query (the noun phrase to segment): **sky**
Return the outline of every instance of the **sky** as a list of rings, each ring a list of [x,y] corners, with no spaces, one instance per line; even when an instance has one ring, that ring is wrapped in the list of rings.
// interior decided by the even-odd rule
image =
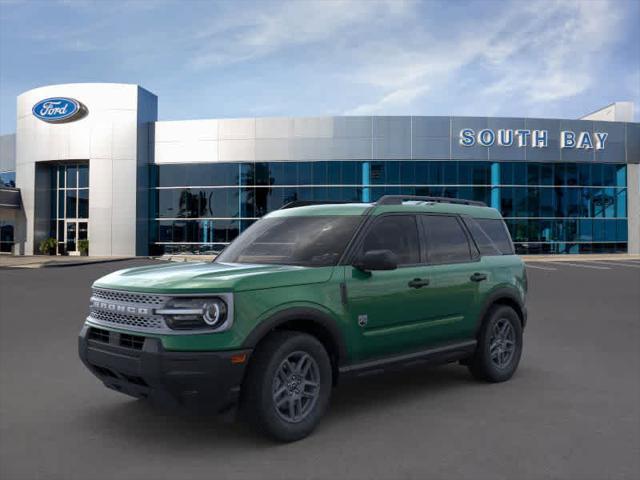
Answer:
[[[0,0],[0,133],[14,133],[16,96],[34,87],[58,83],[97,82],[137,83],[159,96],[159,120],[280,116],[362,115],[448,115],[576,118],[616,101],[635,101],[637,122],[640,116],[640,0],[526,1],[341,1],[335,0],[274,2],[232,1]]]

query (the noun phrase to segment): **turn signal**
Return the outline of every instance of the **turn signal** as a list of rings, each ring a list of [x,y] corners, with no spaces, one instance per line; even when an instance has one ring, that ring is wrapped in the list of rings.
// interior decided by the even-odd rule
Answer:
[[[236,354],[231,356],[231,363],[234,364],[241,364],[245,362],[247,358],[247,355],[245,354]]]

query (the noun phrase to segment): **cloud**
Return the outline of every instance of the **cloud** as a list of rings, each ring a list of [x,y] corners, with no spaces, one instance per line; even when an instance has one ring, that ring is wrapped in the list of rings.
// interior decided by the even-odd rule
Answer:
[[[383,111],[388,108],[403,107],[409,106],[413,101],[426,93],[430,87],[426,85],[411,87],[399,88],[386,95],[374,103],[360,105],[343,113],[346,115],[368,115]]]
[[[493,74],[499,78],[483,90],[485,95],[501,95],[506,96],[523,95],[528,103],[550,102],[578,95],[590,88],[600,73],[597,60],[616,39],[616,31],[621,19],[620,13],[612,3],[606,1],[577,3],[544,3],[545,9],[536,9],[537,15],[522,30],[531,34],[499,38],[492,42],[491,47],[496,47],[494,52],[507,51],[502,55],[484,55],[491,63]],[[523,20],[532,13],[533,6],[529,6],[517,19]],[[511,44],[509,49],[504,48],[507,43]]]
[[[238,63],[265,56],[284,49],[328,41],[335,42],[341,35],[349,35],[349,29],[355,26],[365,26],[377,21],[391,17],[402,15],[408,3],[400,0],[367,1],[325,0],[270,3],[259,3],[252,8],[244,9],[245,13],[234,12],[216,19],[196,35],[197,40],[203,45],[190,61],[191,65],[200,68]]]
[[[479,100],[486,104],[492,101],[500,105],[517,98],[518,102],[531,105],[571,98],[586,91],[600,74],[597,58],[605,53],[618,36],[621,14],[615,3],[607,1],[573,2],[515,2],[497,9],[495,17],[487,19],[475,18],[463,20],[454,25],[443,35],[435,36],[417,26],[413,36],[420,40],[412,44],[400,37],[395,47],[391,45],[375,50],[361,60],[359,70],[349,75],[353,82],[365,84],[378,91],[378,99],[347,109],[346,112],[388,113],[428,94],[434,96],[450,89],[452,85],[464,85],[466,73],[470,72],[486,87],[477,89]]]

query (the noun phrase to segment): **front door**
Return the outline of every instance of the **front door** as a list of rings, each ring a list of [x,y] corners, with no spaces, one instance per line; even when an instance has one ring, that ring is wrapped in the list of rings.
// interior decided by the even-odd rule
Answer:
[[[66,252],[70,254],[75,254],[79,253],[79,241],[88,239],[88,221],[66,220],[65,223],[65,238]]]
[[[399,265],[397,270],[365,272],[347,265],[345,272],[346,276],[347,305],[351,327],[359,333],[355,336],[358,340],[354,353],[357,361],[407,351],[420,345],[420,341],[415,332],[428,317],[428,311],[423,299],[423,288],[416,285],[414,281],[423,274],[425,267],[422,263],[423,257],[416,215],[393,215],[378,217],[366,232],[357,253],[356,257],[369,250],[389,250],[398,256]]]
[[[72,254],[77,252],[77,221],[66,221],[65,237],[66,249],[67,253]]]

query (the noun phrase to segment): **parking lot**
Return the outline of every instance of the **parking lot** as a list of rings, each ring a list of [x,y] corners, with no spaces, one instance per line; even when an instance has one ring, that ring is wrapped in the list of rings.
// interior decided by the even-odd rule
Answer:
[[[311,438],[289,445],[275,444],[255,434],[244,425],[210,417],[152,409],[146,404],[105,389],[78,360],[76,337],[87,311],[91,281],[111,271],[133,265],[150,264],[151,259],[59,268],[0,270],[0,479],[141,479],[188,478],[341,479],[345,478],[424,479],[640,479],[640,260],[529,262],[529,323],[525,332],[525,349],[519,371],[509,383],[490,385],[473,381],[465,368],[454,364],[437,368],[421,368],[360,378],[335,390],[329,413]]]

